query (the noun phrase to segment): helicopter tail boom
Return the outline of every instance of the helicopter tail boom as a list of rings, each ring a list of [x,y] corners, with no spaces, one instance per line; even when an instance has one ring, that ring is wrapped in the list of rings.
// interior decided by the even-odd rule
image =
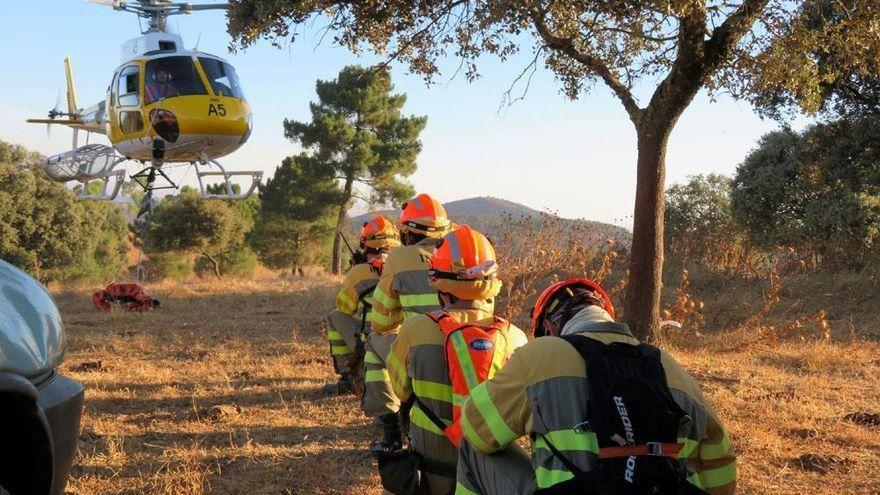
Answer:
[[[68,114],[74,118],[79,116],[79,108],[77,105],[72,68],[70,57],[65,57],[65,69],[67,89],[67,98]]]

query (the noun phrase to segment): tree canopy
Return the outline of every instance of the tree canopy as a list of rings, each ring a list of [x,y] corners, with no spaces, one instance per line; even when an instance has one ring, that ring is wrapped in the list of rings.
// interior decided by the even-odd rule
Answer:
[[[416,159],[422,147],[418,137],[426,124],[426,117],[402,116],[402,108],[406,101],[406,95],[394,94],[390,75],[386,67],[347,66],[341,70],[335,80],[316,82],[318,101],[310,104],[311,120],[307,122],[284,120],[285,136],[305,147],[308,158],[300,156],[301,167],[308,170],[323,169],[330,171],[332,179],[341,181],[341,191],[319,190],[314,193],[323,196],[315,199],[333,199],[337,208],[336,231],[342,232],[352,200],[359,197],[371,204],[385,204],[391,201],[401,202],[414,194],[412,187],[403,180],[416,171]],[[339,239],[334,239],[332,264],[334,273],[341,272]],[[366,188],[368,196],[358,196],[356,184]]]
[[[39,165],[43,159],[39,154],[31,152],[22,147],[0,141],[0,257],[24,269],[43,282],[59,279],[79,278],[112,280],[123,270],[126,228],[123,214],[114,204],[86,204],[76,200],[74,194],[62,185],[48,179]]]
[[[880,53],[879,12],[874,0],[807,0],[799,3],[782,0],[671,0],[638,2],[582,0],[475,0],[363,2],[316,0],[305,2],[283,2],[275,0],[236,0],[233,4],[228,26],[236,47],[247,47],[263,37],[277,43],[296,34],[299,27],[316,15],[326,15],[331,41],[359,53],[366,45],[393,60],[403,61],[413,71],[432,81],[440,72],[438,60],[449,55],[461,60],[468,78],[479,76],[478,60],[486,53],[505,59],[525,50],[557,75],[567,95],[577,97],[599,80],[609,86],[633,118],[646,105],[639,105],[631,90],[643,80],[661,81],[650,100],[672,97],[683,78],[712,90],[724,88],[745,99],[770,89],[780,90],[793,103],[808,111],[818,110],[823,91],[850,80],[876,75]]]
[[[797,16],[790,22],[779,20],[774,23],[779,41],[758,56],[744,58],[742,65],[751,76],[738,90],[755,104],[760,113],[778,119],[789,118],[799,111],[810,113],[821,113],[831,118],[880,111],[880,39],[876,2],[853,0],[808,0],[803,3]]]
[[[787,130],[767,134],[738,168],[732,193],[732,209],[735,216],[746,228],[753,242],[766,248],[785,246],[796,248],[800,253],[814,258],[814,262],[858,269],[880,253],[880,117],[874,115],[855,120],[845,119],[811,127],[799,134]]]
[[[321,254],[332,242],[333,226],[335,207],[341,200],[342,192],[335,178],[335,170],[331,167],[324,167],[319,160],[306,154],[286,158],[260,191],[261,205],[257,222],[250,236],[252,244],[256,249],[263,264],[271,268],[287,268],[294,271],[303,265],[327,258]]]
[[[716,266],[723,266],[730,261],[730,256],[738,254],[733,249],[741,239],[741,230],[735,222],[730,205],[730,195],[732,187],[732,181],[729,177],[717,174],[691,176],[686,183],[672,185],[667,191],[665,226],[666,243],[675,254],[694,259]]]
[[[182,191],[179,196],[164,199],[156,209],[149,224],[146,245],[149,252],[159,252],[190,251],[198,254],[209,261],[216,276],[221,277],[221,268],[220,257],[230,249],[238,249],[242,246],[246,234],[254,225],[241,216],[225,201],[213,199],[202,199],[193,191]]]

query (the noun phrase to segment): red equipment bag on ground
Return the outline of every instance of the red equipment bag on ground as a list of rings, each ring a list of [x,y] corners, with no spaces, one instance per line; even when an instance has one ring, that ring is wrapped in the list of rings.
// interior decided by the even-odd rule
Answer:
[[[495,316],[492,326],[481,326],[470,323],[459,323],[448,312],[441,310],[435,310],[426,314],[438,324],[446,339],[445,349],[447,366],[453,393],[453,423],[447,426],[432,412],[419,402],[419,407],[444,433],[453,445],[458,446],[462,435],[460,422],[461,406],[472,390],[480,383],[492,377],[506,362],[507,345],[498,345],[498,339],[507,339],[503,331],[511,324],[505,319]]]
[[[143,288],[137,284],[125,284],[111,283],[103,290],[96,291],[93,295],[93,303],[96,308],[108,311],[112,310],[112,304],[118,304],[123,311],[136,311],[140,312],[149,310],[159,306],[160,304],[158,300],[146,294]]]

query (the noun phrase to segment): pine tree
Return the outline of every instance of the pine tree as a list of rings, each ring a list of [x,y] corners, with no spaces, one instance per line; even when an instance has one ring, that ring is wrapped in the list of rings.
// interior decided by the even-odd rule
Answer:
[[[285,136],[305,147],[316,166],[332,171],[334,179],[341,181],[342,192],[336,199],[337,214],[335,224],[336,231],[341,233],[347,218],[347,212],[355,199],[360,198],[372,204],[384,204],[394,201],[401,202],[414,194],[413,188],[403,180],[416,171],[416,159],[421,149],[419,135],[426,125],[426,117],[402,116],[401,111],[407,97],[402,94],[392,94],[393,87],[389,73],[384,67],[370,67],[348,66],[343,69],[334,81],[317,81],[316,88],[319,100],[310,105],[312,117],[310,122],[284,120]],[[334,274],[341,271],[339,235],[333,241],[332,265]],[[366,187],[367,196],[359,196],[355,184]]]

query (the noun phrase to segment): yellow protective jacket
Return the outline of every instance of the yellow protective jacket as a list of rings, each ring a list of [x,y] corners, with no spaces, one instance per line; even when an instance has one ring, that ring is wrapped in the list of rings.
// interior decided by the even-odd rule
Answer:
[[[532,461],[538,488],[546,488],[569,479],[574,476],[549,449],[541,436],[546,437],[574,463],[584,471],[590,471],[598,458],[598,445],[593,434],[575,432],[572,427],[585,421],[583,415],[587,408],[587,384],[584,360],[574,347],[561,338],[541,337],[522,347],[494,377],[475,388],[463,407],[462,424],[464,436],[472,447],[483,453],[491,453],[505,448],[516,439],[526,434],[532,434]],[[735,492],[736,468],[735,454],[727,434],[696,383],[672,357],[662,351],[661,362],[674,400],[694,421],[690,432],[678,440],[685,445],[680,454],[689,472],[689,481],[713,495],[729,495]],[[612,322],[605,312],[595,307],[588,307],[569,322],[563,330],[563,335],[578,334],[606,343],[619,342],[635,345],[639,344],[625,325]]]
[[[368,304],[372,304],[372,292],[379,280],[379,272],[372,266],[368,263],[362,263],[353,266],[346,275],[336,299],[336,306],[339,311],[352,316],[359,315],[364,307],[360,297],[363,294],[369,294],[364,299]]]
[[[367,318],[369,315],[369,309],[363,303],[371,304],[373,290],[379,280],[379,271],[368,263],[363,263],[353,266],[347,273],[336,299],[337,310],[359,320],[365,316],[363,312],[367,311]],[[341,334],[336,329],[330,328],[327,333],[331,348],[331,356],[340,357],[352,354],[354,349],[349,348]],[[362,294],[366,296],[361,298]]]
[[[446,363],[445,338],[438,324],[428,316],[420,315],[404,322],[396,339],[392,345],[388,360],[388,369],[393,389],[402,402],[407,402],[412,392],[440,418],[448,423],[452,422],[453,393]],[[410,434],[412,447],[429,460],[449,465],[456,465],[458,450],[420,408],[418,404],[414,404],[410,412]],[[473,301],[465,304],[472,304],[472,308],[446,308],[449,314],[460,323],[472,323],[483,326],[492,326],[493,304]],[[504,360],[508,359],[515,349],[525,345],[527,337],[520,329],[511,324],[496,337],[495,353],[502,353]]]
[[[380,334],[395,331],[405,319],[418,315],[422,315],[440,307],[440,302],[436,290],[431,287],[428,278],[428,263],[432,255],[435,239],[427,238],[416,244],[396,248],[389,253],[373,297],[373,306],[370,317],[372,330]]]

